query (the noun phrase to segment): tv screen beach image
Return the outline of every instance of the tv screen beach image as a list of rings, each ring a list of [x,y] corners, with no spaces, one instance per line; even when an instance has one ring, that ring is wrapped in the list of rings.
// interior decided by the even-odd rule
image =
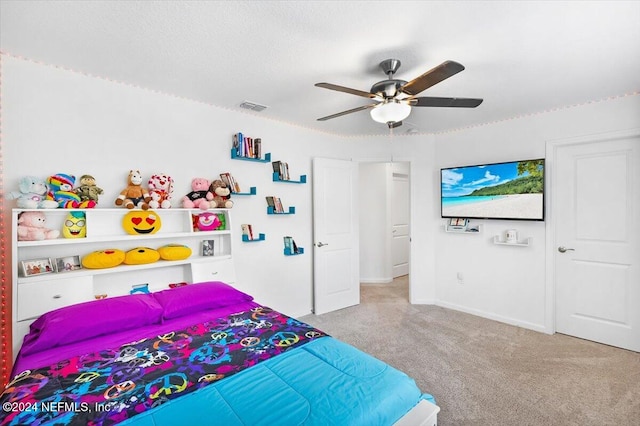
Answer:
[[[441,169],[441,207],[442,217],[538,220],[544,220],[544,159],[533,160]]]

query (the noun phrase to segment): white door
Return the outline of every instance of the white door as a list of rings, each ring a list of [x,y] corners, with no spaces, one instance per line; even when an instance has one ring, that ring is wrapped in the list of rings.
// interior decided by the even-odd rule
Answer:
[[[392,218],[392,248],[393,278],[409,274],[410,241],[409,230],[409,223],[410,211],[409,204],[410,196],[408,176],[394,173],[393,177],[392,206],[391,204]]]
[[[556,300],[556,331],[562,333],[640,352],[640,228],[637,223],[640,216],[640,134],[614,135],[566,145],[562,143],[554,147],[552,178],[552,214],[555,231],[554,252]]]
[[[314,245],[314,314],[321,314],[354,305],[360,304],[359,271],[358,200],[358,173],[357,164],[350,161],[319,158],[313,158],[313,203]]]

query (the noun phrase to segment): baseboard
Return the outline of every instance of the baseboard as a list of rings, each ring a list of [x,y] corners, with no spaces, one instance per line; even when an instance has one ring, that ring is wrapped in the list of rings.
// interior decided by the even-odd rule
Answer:
[[[434,299],[414,299],[410,301],[411,304],[418,305],[436,305],[437,303],[438,302]]]
[[[440,300],[436,300],[435,303],[437,306],[462,312],[508,324],[535,331],[547,334],[551,334],[544,325],[541,325],[503,316],[493,313],[467,307],[446,302]]]
[[[377,279],[371,278],[361,278],[360,281],[361,284],[387,284],[393,282],[393,278],[381,278]]]

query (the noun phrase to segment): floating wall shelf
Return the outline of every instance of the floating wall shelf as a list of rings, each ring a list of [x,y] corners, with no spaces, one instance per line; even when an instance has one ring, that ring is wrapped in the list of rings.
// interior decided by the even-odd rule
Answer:
[[[284,254],[285,256],[289,256],[300,255],[304,253],[304,249],[302,247],[298,247],[298,252],[296,253],[292,252],[289,248],[285,248],[284,250]]]
[[[294,206],[290,206],[288,209],[288,212],[276,212],[274,208],[272,206],[268,206],[267,209],[267,214],[274,215],[293,214],[295,214],[295,208]]]
[[[242,237],[242,241],[245,242],[252,242],[265,241],[266,237],[264,233],[260,233],[258,238],[256,239],[249,239],[249,237],[248,236],[243,234]]]
[[[482,233],[482,227],[483,226],[479,225],[463,228],[456,228],[451,226],[447,224],[444,228],[445,232],[451,233],[468,234],[478,234]]]
[[[266,153],[264,159],[258,158],[246,157],[242,156],[238,156],[236,150],[232,148],[230,152],[231,152],[231,159],[250,161],[256,162],[260,162],[264,163],[271,162],[271,153]]]
[[[282,180],[277,172],[273,172],[273,178],[272,178],[274,182],[281,182],[288,183],[303,184],[307,183],[307,176],[305,175],[301,175],[299,181],[293,180]]]
[[[515,246],[525,247],[531,245],[532,239],[533,238],[529,237],[524,240],[520,240],[516,242],[505,242],[507,241],[501,239],[500,236],[497,235],[493,237],[493,243],[498,245]]]
[[[241,196],[245,196],[256,195],[257,193],[257,188],[255,187],[250,187],[250,191],[248,192],[236,192],[232,193],[233,196],[237,195]]]

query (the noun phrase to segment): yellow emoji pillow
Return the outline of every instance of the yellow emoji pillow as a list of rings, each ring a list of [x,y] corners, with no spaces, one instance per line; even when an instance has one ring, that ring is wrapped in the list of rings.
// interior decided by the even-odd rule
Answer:
[[[158,248],[159,256],[164,260],[182,260],[187,258],[191,256],[192,252],[191,248],[185,245],[173,244],[169,244]]]
[[[125,252],[117,249],[105,249],[107,250],[96,251],[84,256],[82,260],[82,264],[85,268],[94,269],[98,269],[114,267],[123,263],[125,256]]]
[[[128,234],[135,235],[144,235],[155,234],[161,227],[161,221],[159,216],[153,211],[133,210],[124,215],[122,225],[124,229]]]
[[[129,265],[144,264],[156,262],[160,259],[160,254],[155,250],[151,248],[145,247],[137,247],[126,252],[124,263]]]

